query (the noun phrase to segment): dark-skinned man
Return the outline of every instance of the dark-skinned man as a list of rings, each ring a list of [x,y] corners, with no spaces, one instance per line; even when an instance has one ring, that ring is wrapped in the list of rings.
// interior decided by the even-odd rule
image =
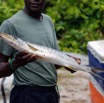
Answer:
[[[57,77],[56,66],[53,64],[49,63],[39,60],[37,60],[37,56],[33,56],[32,54],[28,53],[25,51],[19,52],[4,42],[5,41],[0,40],[0,75],[1,79],[3,77],[9,76],[12,74],[14,75],[14,79],[13,84],[14,86],[11,92],[10,97],[10,103],[59,103],[59,95],[57,91]],[[23,9],[19,11],[11,17],[3,22],[0,28],[0,32],[6,33],[11,35],[16,36],[26,41],[45,46],[58,50],[59,50],[55,31],[53,23],[50,17],[42,13],[42,11],[46,2],[46,0],[24,0],[24,5],[25,5]],[[11,59],[10,61],[8,60]],[[33,60],[36,59],[35,61]]]

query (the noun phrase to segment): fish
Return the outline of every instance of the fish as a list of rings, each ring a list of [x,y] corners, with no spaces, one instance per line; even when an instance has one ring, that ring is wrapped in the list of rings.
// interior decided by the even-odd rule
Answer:
[[[6,42],[6,43],[14,48],[18,51],[26,51],[33,54],[33,55],[37,55],[39,57],[38,59],[54,64],[64,67],[68,69],[71,69],[75,71],[82,71],[95,75],[97,75],[97,73],[101,73],[104,72],[104,69],[99,68],[90,66],[91,65],[85,65],[81,64],[81,59],[68,54],[62,51],[54,50],[56,49],[51,48],[36,44],[28,42],[29,41],[25,41],[21,39],[18,37],[13,36],[8,34],[2,33],[0,33],[0,38]],[[98,75],[98,77],[104,80],[103,78]]]

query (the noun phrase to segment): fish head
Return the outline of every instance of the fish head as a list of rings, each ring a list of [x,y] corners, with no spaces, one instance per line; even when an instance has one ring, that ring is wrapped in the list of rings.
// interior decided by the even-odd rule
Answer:
[[[22,50],[24,48],[22,47],[27,48],[27,45],[24,41],[17,37],[3,33],[0,33],[0,38],[5,41],[5,42],[13,47],[18,50]]]
[[[1,40],[2,39],[5,41],[11,42],[15,42],[17,38],[13,36],[3,33],[0,33]]]
[[[19,38],[15,36],[9,35],[4,33],[0,33],[0,35],[1,39],[2,39],[6,42],[10,44],[10,43],[13,44],[21,45],[22,44],[23,46],[23,40],[22,40]]]

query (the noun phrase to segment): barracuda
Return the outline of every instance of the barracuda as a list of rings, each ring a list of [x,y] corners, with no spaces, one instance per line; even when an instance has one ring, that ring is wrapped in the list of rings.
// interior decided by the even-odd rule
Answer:
[[[0,33],[0,38],[13,47],[17,50],[19,51],[26,50],[28,52],[38,56],[39,58],[37,59],[43,60],[47,62],[48,62],[62,66],[76,71],[80,70],[81,71],[87,72],[91,74],[97,75],[96,73],[104,72],[104,70],[99,68],[95,68],[90,66],[84,65],[81,64],[81,60],[80,59],[70,55],[66,54],[63,52],[55,50],[51,48],[45,47],[40,45],[29,43],[31,42],[24,41],[17,37],[14,37],[14,36],[2,33]]]

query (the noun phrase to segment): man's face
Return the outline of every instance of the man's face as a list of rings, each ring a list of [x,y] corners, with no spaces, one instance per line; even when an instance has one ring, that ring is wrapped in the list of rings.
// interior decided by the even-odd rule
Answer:
[[[47,0],[24,0],[25,2],[25,8],[30,11],[32,12],[36,12],[40,11],[41,12],[43,8],[46,1]]]

